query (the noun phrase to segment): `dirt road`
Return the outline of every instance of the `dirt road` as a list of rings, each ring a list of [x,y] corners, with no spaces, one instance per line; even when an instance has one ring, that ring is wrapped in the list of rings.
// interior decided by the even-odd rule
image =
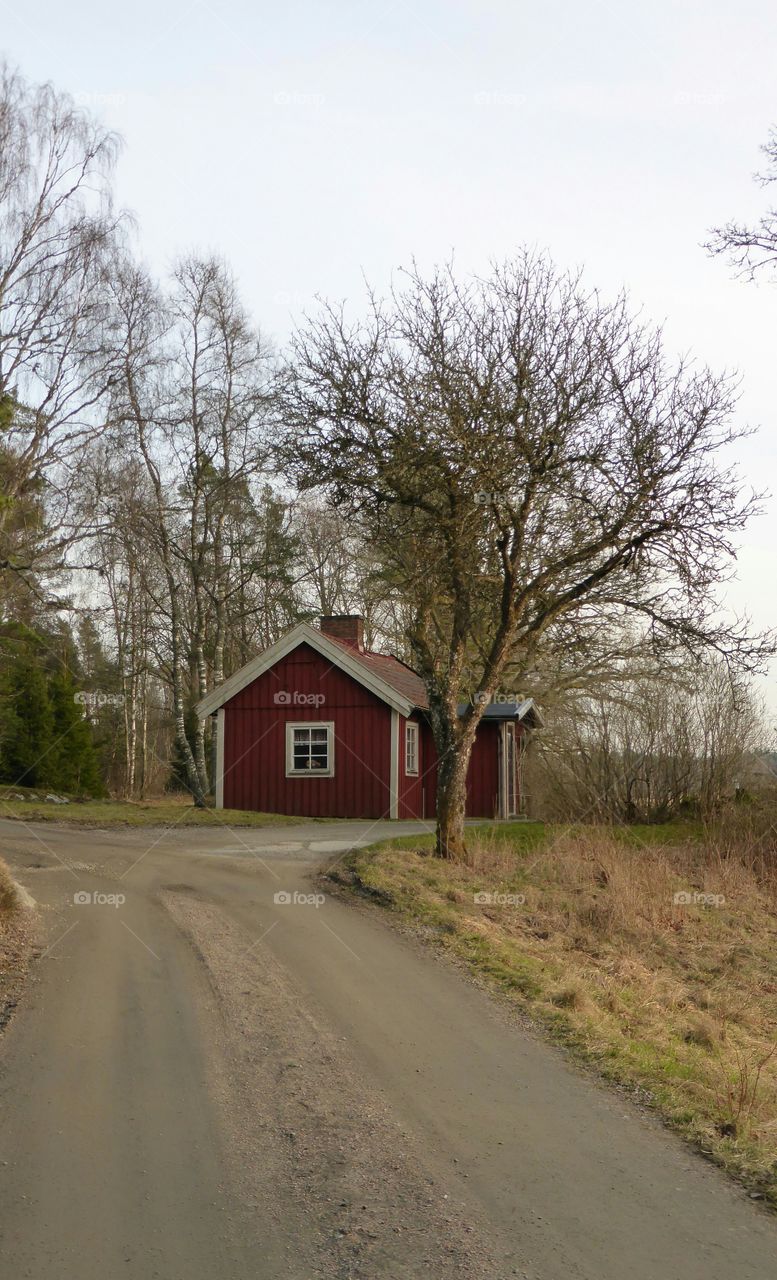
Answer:
[[[412,1277],[523,1277],[528,1280],[771,1280],[777,1271],[777,1221],[632,1106],[572,1070],[559,1055],[515,1026],[485,995],[414,940],[398,935],[376,911],[317,896],[314,867],[348,843],[382,834],[375,824],[334,824],[255,830],[83,831],[1,822],[0,849],[40,907],[42,951],[19,1009],[0,1041],[0,1250],[5,1274],[37,1280],[209,1280]]]

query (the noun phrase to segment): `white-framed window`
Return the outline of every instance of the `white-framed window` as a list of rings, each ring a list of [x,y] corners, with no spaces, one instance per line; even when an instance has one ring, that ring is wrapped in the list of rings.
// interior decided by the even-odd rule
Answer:
[[[334,722],[287,722],[286,727],[286,777],[330,777],[334,775]]]
[[[418,757],[419,735],[419,727],[417,723],[408,720],[405,725],[405,774],[409,776],[417,776],[419,769]]]

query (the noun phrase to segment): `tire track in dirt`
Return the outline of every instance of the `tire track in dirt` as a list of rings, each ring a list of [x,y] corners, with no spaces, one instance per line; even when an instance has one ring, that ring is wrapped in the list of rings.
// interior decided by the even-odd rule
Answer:
[[[346,1044],[312,1011],[304,995],[261,942],[255,943],[228,915],[193,895],[162,890],[161,899],[204,962],[224,1020],[225,1040],[212,1060],[218,1091],[232,1137],[233,1175],[247,1212],[240,1232],[257,1230],[253,1204],[283,1241],[291,1275],[303,1280],[319,1275],[336,1280],[410,1280],[427,1276],[480,1280],[514,1276],[535,1280],[536,1273],[498,1256],[457,1195],[448,1189],[412,1136],[403,1132],[389,1109],[361,1076]]]

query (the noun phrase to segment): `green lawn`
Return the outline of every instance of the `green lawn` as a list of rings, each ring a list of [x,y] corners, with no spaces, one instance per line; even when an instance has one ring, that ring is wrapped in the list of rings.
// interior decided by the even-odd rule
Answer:
[[[467,824],[467,839],[498,849],[505,848],[519,855],[542,848],[549,848],[556,839],[565,839],[577,832],[591,830],[590,825],[551,823],[523,820],[514,822],[484,822]],[[675,820],[661,825],[638,824],[608,827],[607,832],[612,838],[629,846],[651,845],[669,845],[702,839],[705,833],[702,824],[694,820]],[[394,848],[432,851],[435,837],[431,835],[399,837],[391,842]]]
[[[28,821],[45,821],[95,827],[126,826],[138,827],[153,826],[209,826],[256,827],[272,825],[294,825],[304,820],[293,816],[227,809],[197,808],[185,798],[176,797],[140,802],[105,800],[80,800],[72,797],[67,805],[45,802],[45,791],[33,791],[19,787],[2,787],[0,791],[0,817]],[[26,795],[24,800],[13,799],[14,795]]]

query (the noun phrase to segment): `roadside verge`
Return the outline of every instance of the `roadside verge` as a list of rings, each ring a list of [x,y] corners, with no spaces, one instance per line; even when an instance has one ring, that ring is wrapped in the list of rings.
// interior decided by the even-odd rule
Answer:
[[[34,950],[36,917],[34,903],[25,889],[14,881],[6,863],[0,858],[0,1032],[5,1028],[15,1011]]]
[[[762,865],[747,842],[725,844],[719,836],[634,842],[603,829],[586,828],[556,832],[529,825],[522,831],[497,830],[472,838],[466,864],[433,859],[423,841],[404,839],[354,851],[328,871],[329,879],[387,909],[399,921],[461,963],[578,1060],[622,1087],[747,1187],[751,1196],[777,1206],[777,901],[768,852]]]

